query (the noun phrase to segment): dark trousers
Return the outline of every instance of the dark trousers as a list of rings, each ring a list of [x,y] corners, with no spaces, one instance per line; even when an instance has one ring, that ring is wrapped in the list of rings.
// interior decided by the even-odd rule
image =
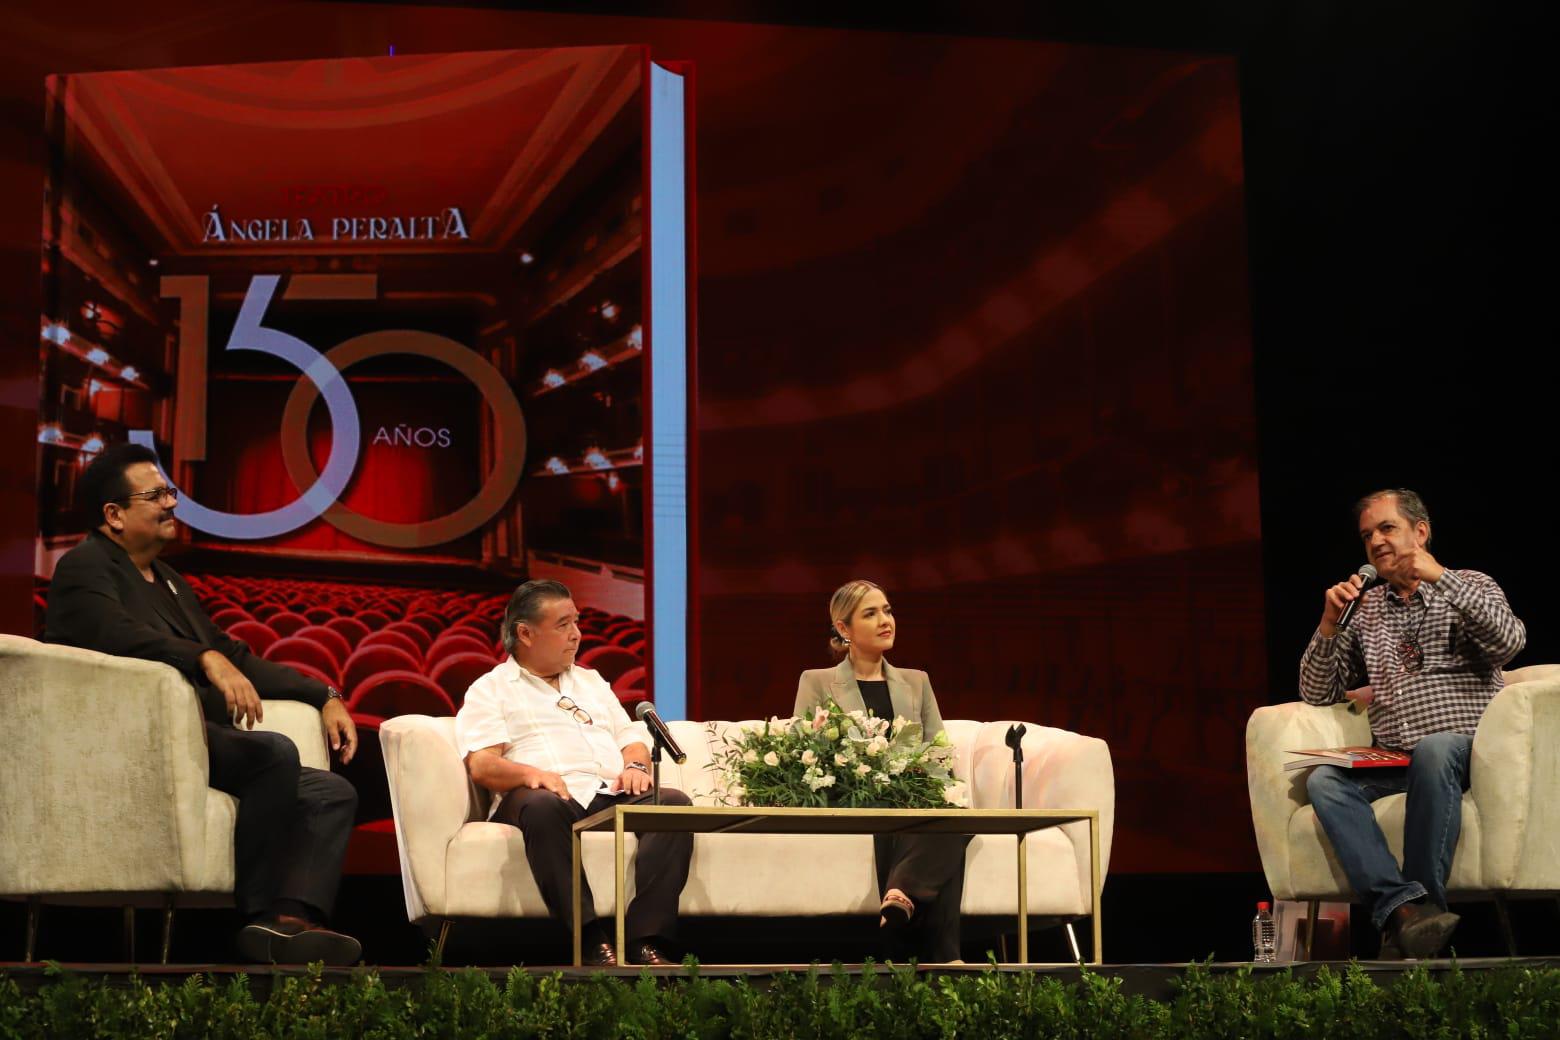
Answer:
[[[653,793],[636,796],[598,794],[585,808],[576,801],[542,789],[518,788],[505,793],[492,819],[521,829],[527,858],[542,897],[553,917],[572,931],[572,824],[618,804],[649,803]],[[657,832],[640,835],[633,863],[636,894],[626,913],[626,937],[635,941],[655,938],[670,940],[675,937],[678,900],[688,877],[693,841],[693,834]],[[590,936],[596,917],[590,886],[582,871],[582,931]],[[690,805],[692,800],[680,790],[662,787],[660,794],[661,805]]]
[[[251,731],[208,721],[206,727],[211,786],[239,799],[235,832],[235,900],[241,913],[253,917],[273,912],[278,900],[302,903],[326,919],[333,907],[357,801],[356,791],[346,779],[330,772],[301,766],[297,748],[290,739],[279,733]]]
[[[927,962],[946,962],[959,959],[961,907],[967,847],[971,839],[970,835],[907,834],[874,836],[874,848],[880,894],[898,888],[917,905],[911,924],[911,936],[916,956]]]

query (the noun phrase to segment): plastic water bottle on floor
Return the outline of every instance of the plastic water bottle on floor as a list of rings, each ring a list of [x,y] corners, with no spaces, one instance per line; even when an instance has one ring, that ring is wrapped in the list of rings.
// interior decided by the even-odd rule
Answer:
[[[1252,931],[1255,963],[1274,963],[1276,959],[1276,936],[1275,923],[1267,901],[1257,903],[1257,913],[1252,924]]]

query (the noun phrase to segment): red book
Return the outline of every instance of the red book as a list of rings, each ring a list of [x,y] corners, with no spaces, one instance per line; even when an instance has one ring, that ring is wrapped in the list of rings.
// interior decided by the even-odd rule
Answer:
[[[1333,765],[1348,768],[1404,767],[1410,764],[1411,758],[1408,752],[1368,746],[1351,746],[1338,748],[1289,751],[1285,753],[1306,756],[1285,763],[1285,770],[1293,770],[1320,765]]]

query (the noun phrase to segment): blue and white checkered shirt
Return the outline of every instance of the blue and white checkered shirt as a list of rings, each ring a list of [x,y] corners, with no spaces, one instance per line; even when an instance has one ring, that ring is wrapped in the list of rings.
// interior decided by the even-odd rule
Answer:
[[[1406,600],[1384,583],[1365,592],[1349,626],[1329,639],[1316,631],[1301,659],[1300,690],[1305,702],[1321,706],[1343,701],[1345,692],[1369,682],[1374,696],[1367,709],[1374,741],[1380,746],[1410,751],[1425,736],[1446,731],[1473,735],[1485,708],[1504,685],[1501,668],[1525,646],[1525,627],[1512,611],[1499,585],[1485,574],[1470,570],[1446,570],[1436,583],[1423,581]],[[1405,671],[1399,646],[1410,637],[1424,653],[1421,669]]]

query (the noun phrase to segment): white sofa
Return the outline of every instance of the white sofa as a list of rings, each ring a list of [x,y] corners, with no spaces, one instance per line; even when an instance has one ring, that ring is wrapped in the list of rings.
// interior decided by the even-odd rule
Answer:
[[[470,782],[455,740],[454,719],[402,715],[384,722],[381,735],[393,807],[409,919],[442,921],[441,946],[452,918],[544,918],[548,914],[526,862],[522,836],[516,828],[486,821],[490,795]],[[680,914],[695,916],[801,916],[875,913],[879,906],[870,836],[697,835],[689,878],[680,901]],[[1095,809],[1099,812],[1102,879],[1108,865],[1114,818],[1114,775],[1106,743],[1057,729],[1028,725],[1024,743],[1024,808]],[[1093,914],[1088,823],[1084,822],[1036,832],[1027,841],[1030,914],[1066,920]],[[973,808],[1004,808],[1013,806],[1013,758],[1003,739],[1010,723],[955,720],[945,723],[958,752],[954,774],[968,783]],[[1017,913],[1015,838],[978,836],[970,843],[962,908],[965,915],[1013,915]],[[670,727],[688,757],[684,764],[663,763],[662,784],[688,792],[696,804],[721,804],[716,772],[708,768],[725,732],[748,723],[673,722]],[[599,916],[614,914],[612,836],[594,833],[584,836],[583,860]],[[817,866],[827,863],[831,883],[818,884]]]
[[[1506,673],[1507,686],[1492,700],[1477,729],[1472,749],[1470,790],[1463,797],[1461,834],[1447,885],[1451,900],[1494,899],[1499,911],[1509,948],[1513,945],[1506,905],[1508,896],[1548,896],[1560,892],[1560,666],[1543,664]],[[1246,757],[1252,816],[1265,875],[1274,899],[1315,903],[1356,898],[1307,797],[1306,770],[1284,771],[1288,750],[1370,744],[1371,735],[1366,714],[1351,714],[1346,704],[1323,707],[1291,702],[1256,709],[1247,724]],[[1405,795],[1394,795],[1374,802],[1374,812],[1395,854],[1401,861]]]
[[[0,897],[29,903],[26,957],[31,960],[41,904],[155,906],[164,910],[163,961],[175,907],[231,905],[234,880],[233,835],[237,803],[233,797],[210,788],[203,719],[194,689],[172,666],[43,643],[29,638],[0,633]],[[298,745],[302,765],[330,768],[319,711],[298,701],[265,701],[263,729],[284,733]]]

